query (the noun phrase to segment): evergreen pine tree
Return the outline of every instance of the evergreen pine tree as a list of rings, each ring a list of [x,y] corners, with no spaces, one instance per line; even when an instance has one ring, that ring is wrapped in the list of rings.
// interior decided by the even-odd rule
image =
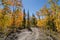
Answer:
[[[28,10],[27,19],[27,27],[31,26],[30,25],[29,13],[29,12]]]
[[[26,26],[26,17],[25,8],[23,11],[23,18],[22,27],[25,28]]]
[[[32,14],[32,26],[38,26],[36,25],[37,23],[36,18],[34,14]]]
[[[30,27],[31,27],[30,24],[30,19],[29,12],[28,10],[27,19],[27,26],[28,30],[32,31]]]

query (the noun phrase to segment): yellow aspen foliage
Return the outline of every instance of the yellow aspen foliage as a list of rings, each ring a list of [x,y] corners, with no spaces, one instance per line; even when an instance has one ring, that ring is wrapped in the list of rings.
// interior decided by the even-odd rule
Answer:
[[[46,25],[46,20],[42,19],[41,20],[37,20],[37,25],[40,27],[45,27]]]
[[[56,16],[55,22],[56,24],[57,30],[60,31],[60,12],[58,12],[58,14]]]
[[[15,17],[15,23],[17,27],[21,26],[22,25],[23,15],[22,11],[16,11],[16,16],[15,14],[16,19]]]
[[[0,8],[0,19],[3,15],[2,14],[2,10]]]
[[[56,24],[57,30],[60,31],[60,19],[57,19],[55,20]]]
[[[5,30],[7,27],[11,26],[12,22],[12,14],[10,13],[4,13],[2,12],[4,11],[0,12],[0,26],[1,30]],[[4,14],[6,15],[3,15]]]
[[[10,21],[7,22],[8,24],[7,23],[8,27],[12,27],[11,26],[13,22],[12,13],[7,15],[9,17],[8,20]]]
[[[6,26],[9,26],[9,20],[10,20],[8,15],[5,15],[3,19],[2,17],[0,20],[0,23],[1,21],[0,26],[2,29],[3,30],[8,27]]]

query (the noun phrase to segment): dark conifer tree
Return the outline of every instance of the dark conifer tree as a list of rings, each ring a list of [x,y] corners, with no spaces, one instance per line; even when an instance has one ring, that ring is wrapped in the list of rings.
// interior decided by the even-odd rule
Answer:
[[[29,12],[28,10],[27,19],[27,26],[28,30],[32,31],[30,27],[31,27],[30,23],[30,19]]]
[[[26,26],[26,17],[25,8],[23,11],[23,20],[22,25],[24,29]]]
[[[27,19],[27,27],[30,26],[30,21],[29,16],[29,12],[28,10]]]
[[[32,14],[32,24],[33,26],[37,26],[37,22],[36,18],[34,14]]]

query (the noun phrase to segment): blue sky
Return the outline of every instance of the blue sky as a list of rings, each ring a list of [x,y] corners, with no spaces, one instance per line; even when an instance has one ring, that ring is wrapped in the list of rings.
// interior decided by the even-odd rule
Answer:
[[[46,2],[47,4],[47,0],[22,0],[23,5],[23,9],[25,9],[27,13],[28,9],[29,10],[31,16],[33,12],[35,15],[36,11],[41,10],[39,9],[43,7]]]

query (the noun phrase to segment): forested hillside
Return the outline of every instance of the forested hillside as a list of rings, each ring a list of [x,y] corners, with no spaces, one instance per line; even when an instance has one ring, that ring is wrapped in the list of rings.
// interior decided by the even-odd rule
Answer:
[[[39,11],[36,11],[36,13],[32,13],[32,15],[31,16],[29,10],[27,11],[27,14],[26,11],[25,11],[26,9],[23,9],[23,4],[22,4],[22,0],[2,0],[0,1],[0,5],[3,5],[1,7],[3,7],[3,8],[0,8],[0,34],[1,36],[4,35],[6,36],[12,32],[14,32],[15,33],[17,30],[23,30],[23,29],[27,29],[32,32],[32,33],[33,29],[31,29],[32,26],[33,28],[39,28],[38,30],[41,30],[42,28],[43,32],[42,33],[44,34],[44,33],[47,33],[48,30],[50,34],[52,32],[52,33],[57,33],[57,36],[60,33],[60,5],[58,3],[59,0],[48,0],[47,4],[44,4],[44,6]],[[49,7],[46,6],[49,4]],[[12,9],[11,9],[11,6],[12,6]],[[17,31],[20,32],[20,31]],[[1,35],[1,34],[3,34]],[[35,15],[36,14],[36,15]],[[46,31],[46,32],[45,32]],[[54,34],[53,35],[54,35]],[[39,36],[40,37],[40,36]],[[42,39],[43,40],[43,39]],[[48,39],[49,40],[49,39]],[[54,39],[53,39],[54,40]],[[58,39],[59,40],[59,39]]]

